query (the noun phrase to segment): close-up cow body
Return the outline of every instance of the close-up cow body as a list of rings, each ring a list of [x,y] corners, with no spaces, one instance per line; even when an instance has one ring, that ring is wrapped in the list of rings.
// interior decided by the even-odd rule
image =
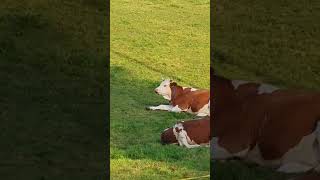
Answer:
[[[203,118],[194,120],[182,121],[176,123],[173,127],[165,129],[162,133],[161,136],[161,143],[164,144],[176,144],[190,148],[198,147],[204,145],[209,145],[210,139],[211,139],[210,130],[210,117],[205,117]]]
[[[210,91],[205,89],[197,89],[189,87],[184,87],[180,86],[175,82],[171,80],[167,79],[162,81],[160,85],[154,90],[156,94],[163,96],[167,100],[169,100],[169,105],[165,105],[151,106],[147,107],[148,110],[161,110],[175,112],[186,112],[200,116],[210,116]]]
[[[291,180],[320,180],[320,174],[318,173],[308,173],[310,174],[301,175],[295,178],[288,179]]]
[[[211,113],[213,118],[212,122],[211,157],[215,160],[224,160],[236,157],[246,161],[253,162],[259,165],[274,167],[279,171],[288,173],[299,172],[305,172],[311,170],[319,170],[320,146],[320,125],[318,122],[320,119],[320,93],[316,93],[301,91],[282,89],[266,84],[236,80],[231,80],[214,74],[211,78],[211,83],[214,87],[211,95],[214,100],[214,107]]]

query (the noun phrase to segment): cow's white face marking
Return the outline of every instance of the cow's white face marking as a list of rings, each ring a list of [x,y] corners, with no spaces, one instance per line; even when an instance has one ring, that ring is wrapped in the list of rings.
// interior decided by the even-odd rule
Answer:
[[[200,147],[198,146],[201,146],[197,144],[192,140],[191,140],[187,133],[184,129],[183,125],[180,123],[178,123],[173,126],[173,132],[180,146],[184,146],[188,148]],[[177,129],[179,130],[176,130]]]
[[[155,90],[158,94],[163,96],[165,99],[170,100],[171,100],[171,92],[170,83],[173,82],[169,79],[165,79],[167,80],[162,81],[160,85],[156,88],[155,89]]]
[[[241,85],[243,84],[247,84],[248,82],[249,81],[237,80],[232,80],[231,82],[235,90]]]
[[[258,94],[268,93],[266,94],[268,94],[273,92],[279,89],[279,88],[276,87],[268,84],[261,84],[258,89]]]

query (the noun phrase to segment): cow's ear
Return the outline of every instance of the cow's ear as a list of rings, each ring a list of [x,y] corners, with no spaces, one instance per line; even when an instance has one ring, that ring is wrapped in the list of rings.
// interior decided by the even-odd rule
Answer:
[[[170,86],[177,86],[177,83],[176,82],[172,82],[171,81]]]

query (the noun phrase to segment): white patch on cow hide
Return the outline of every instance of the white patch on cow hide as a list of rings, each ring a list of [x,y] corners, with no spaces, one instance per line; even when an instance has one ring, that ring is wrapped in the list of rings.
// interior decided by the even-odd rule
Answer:
[[[317,159],[319,163],[320,161],[320,122],[317,122],[317,124],[316,128],[314,132],[316,137],[316,141],[314,145],[314,148],[316,152],[317,156]]]
[[[174,107],[171,105],[160,105],[156,106],[149,106],[148,109],[153,110],[160,110],[169,111]]]
[[[280,89],[276,87],[268,84],[261,84],[258,89],[258,94],[262,94],[266,93],[268,94],[273,92],[277,90],[278,90]]]
[[[190,88],[190,91],[197,91],[199,89],[187,87],[183,87],[182,86],[183,90],[189,88]]]
[[[276,160],[264,160],[261,154],[261,153],[260,149],[258,145],[256,145],[252,150],[248,152],[245,160],[247,161],[256,163],[262,166],[268,166],[272,167],[279,166],[281,164],[281,160],[280,159]]]
[[[234,88],[235,91],[239,86],[243,84],[247,84],[248,82],[249,81],[237,80],[232,80],[231,82]]]
[[[236,157],[242,158],[246,156],[248,154],[249,148],[245,149],[239,152],[232,154],[235,158]]]
[[[178,105],[177,105],[173,107],[173,109],[172,107],[170,111],[173,112],[180,112],[184,110],[180,109]]]
[[[219,145],[218,143],[218,139],[217,137],[213,137],[211,140],[210,145],[211,143],[211,157],[216,160],[221,160],[229,158],[233,157],[232,156],[232,154],[227,150]]]
[[[197,116],[210,116],[210,99],[209,102],[206,104],[200,109],[198,110],[200,111],[196,112]]]
[[[292,148],[282,157],[281,166],[278,170],[278,171],[290,173],[293,172],[304,172],[309,170],[319,165],[319,161],[318,163],[317,158],[319,152],[318,147],[315,147],[316,137],[315,132],[311,134],[303,137],[300,142],[296,146]]]
[[[306,172],[313,168],[312,166],[306,165],[299,163],[288,163],[283,165],[277,169],[278,172],[289,173],[299,173]]]
[[[184,129],[183,125],[180,123],[178,123],[173,126],[173,132],[180,146],[184,146],[188,148],[193,148],[201,146],[197,144],[192,140],[190,138],[187,134],[187,133]],[[181,132],[177,132],[176,129],[177,127],[180,131]]]
[[[210,144],[211,148],[211,157],[213,157],[213,159],[219,160],[223,160],[234,157],[245,158],[247,155],[249,151],[249,148],[243,150],[236,153],[231,153],[226,149],[220,146],[218,143],[219,138],[215,137],[214,136],[211,140]]]
[[[279,167],[276,171],[287,173],[295,173],[304,172],[309,170],[318,166],[319,164],[316,157],[318,153],[320,152],[315,149],[314,144],[315,146],[315,133],[313,133],[309,135],[302,138],[300,142],[296,146],[292,148],[286,153],[285,153],[281,159],[273,160],[264,160],[261,154],[261,152],[258,145],[257,145],[250,151],[248,153],[245,160],[247,161],[256,163],[262,166]]]

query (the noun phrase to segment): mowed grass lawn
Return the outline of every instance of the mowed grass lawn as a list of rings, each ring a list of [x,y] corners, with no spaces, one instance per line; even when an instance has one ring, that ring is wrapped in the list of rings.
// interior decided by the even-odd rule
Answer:
[[[209,88],[210,43],[209,18],[209,0],[203,0],[185,1],[181,0],[169,1],[147,0],[141,1],[124,0],[120,1],[111,1],[111,122],[110,154],[111,162],[111,179],[177,179],[185,177],[208,175],[210,170],[210,161],[209,148],[203,148],[187,149],[173,145],[164,146],[160,144],[160,134],[166,128],[173,126],[175,122],[185,119],[193,119],[192,115],[145,110],[145,106],[167,103],[164,99],[154,93],[154,88],[158,86],[161,81],[161,77],[171,77],[181,85],[205,88]]]
[[[0,156],[0,177],[7,180],[28,179],[38,180],[58,179],[62,180],[79,179],[104,179],[106,174],[107,113],[107,65],[107,29],[106,2],[98,0],[51,0],[47,1],[29,0],[3,0],[0,4],[0,94],[0,142],[1,147]]]
[[[319,49],[320,45],[320,25],[319,21],[320,17],[320,2],[311,0],[303,2],[294,0],[292,1],[282,1],[274,0],[264,1],[242,0],[234,1],[226,0],[224,1],[215,1],[215,6],[213,6],[213,15],[214,23],[212,24],[213,44],[214,61],[213,66],[217,73],[233,79],[239,79],[266,82],[285,88],[294,88],[320,91],[320,53]],[[288,178],[288,175],[276,173],[270,169],[245,165],[241,162],[225,163],[221,163],[213,162],[214,172],[214,179],[235,180],[272,180]]]

